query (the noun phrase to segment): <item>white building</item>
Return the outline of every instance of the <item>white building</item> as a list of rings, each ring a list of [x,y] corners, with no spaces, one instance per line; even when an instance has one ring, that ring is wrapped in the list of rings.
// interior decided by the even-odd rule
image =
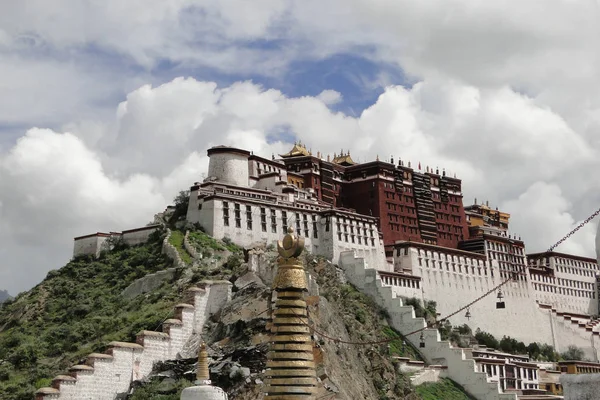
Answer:
[[[472,350],[472,356],[476,363],[478,371],[485,372],[488,376],[488,380],[492,382],[498,382],[502,391],[521,390],[534,391],[539,389],[539,369],[536,363],[530,362],[528,355],[516,355],[505,353],[482,347],[477,347]]]
[[[559,312],[586,315],[598,315],[598,286],[600,269],[595,259],[554,252],[545,252],[543,253],[528,254],[529,274],[535,298],[541,303],[549,305]]]
[[[287,182],[287,172],[283,163],[258,157],[247,151],[225,146],[209,148],[209,174],[203,183],[197,183],[191,187],[187,221],[200,224],[210,235],[218,239],[228,238],[240,246],[248,246],[257,242],[272,244],[279,240],[289,227],[293,227],[299,235],[304,237],[307,250],[317,255],[322,255],[337,263],[341,251],[354,250],[357,257],[364,257],[368,264],[383,269],[388,269],[384,256],[382,243],[375,218],[344,209],[336,208],[317,200],[311,189],[305,190]]]
[[[93,255],[97,258],[103,250],[109,250],[107,240],[111,238],[118,240],[122,240],[123,243],[132,246],[144,243],[149,239],[150,235],[158,229],[160,225],[156,224],[146,226],[123,231],[106,233],[100,232],[74,238],[74,244],[73,257],[85,255]]]

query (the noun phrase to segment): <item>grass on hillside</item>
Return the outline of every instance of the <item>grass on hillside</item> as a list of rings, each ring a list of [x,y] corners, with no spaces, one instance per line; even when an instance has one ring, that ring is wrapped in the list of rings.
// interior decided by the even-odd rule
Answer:
[[[169,243],[173,245],[177,250],[183,262],[189,265],[193,261],[189,253],[185,250],[184,243],[184,237],[185,237],[184,233],[178,230],[172,230],[169,239]]]
[[[148,244],[132,247],[121,246],[110,252],[103,253],[99,259],[80,257],[73,260],[61,269],[50,271],[45,280],[30,291],[20,295],[0,309],[0,398],[4,400],[31,400],[36,389],[49,384],[50,380],[92,352],[103,352],[110,341],[133,341],[139,331],[160,329],[161,322],[172,313],[172,307],[180,297],[169,283],[155,291],[127,301],[122,298],[121,292],[133,281],[146,275],[170,267],[172,262],[161,254],[161,238],[156,234]]]
[[[420,399],[425,400],[474,400],[474,398],[465,393],[464,389],[459,385],[453,381],[447,378],[444,378],[435,383],[427,383],[417,386],[415,390]]]
[[[232,243],[230,240],[225,239],[222,243],[218,241],[209,235],[203,232],[199,231],[190,231],[188,238],[191,244],[193,244],[198,250],[202,250],[211,249],[214,251],[223,251],[228,250],[232,252],[237,252],[241,250],[241,248]]]

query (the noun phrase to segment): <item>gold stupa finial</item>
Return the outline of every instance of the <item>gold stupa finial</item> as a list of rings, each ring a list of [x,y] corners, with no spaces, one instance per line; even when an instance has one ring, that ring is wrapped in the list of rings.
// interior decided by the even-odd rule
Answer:
[[[198,356],[197,376],[197,380],[196,384],[205,385],[211,385],[209,370],[208,360],[208,356],[205,342],[202,342],[199,349]]]
[[[289,227],[283,240],[278,241],[279,265],[273,285],[277,295],[271,328],[271,344],[268,356],[266,376],[264,391],[264,400],[296,399],[314,400],[317,387],[317,382],[313,351],[313,344],[310,334],[307,305],[302,295],[307,289],[307,281],[306,272],[302,263],[298,259],[304,248],[304,238],[297,236],[294,231],[293,227]]]

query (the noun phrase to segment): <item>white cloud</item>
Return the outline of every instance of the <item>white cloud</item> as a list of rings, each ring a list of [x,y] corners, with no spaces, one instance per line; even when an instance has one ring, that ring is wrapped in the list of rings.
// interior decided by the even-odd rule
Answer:
[[[321,91],[321,93],[316,97],[325,103],[327,105],[334,105],[342,101],[342,94],[334,90],[328,89]]]
[[[497,2],[437,1],[430,2],[345,0],[291,2],[275,0],[247,1],[186,0],[46,2],[6,2],[0,14],[0,130],[12,135],[0,138],[0,239],[10,250],[3,249],[7,267],[0,268],[0,287],[23,289],[43,276],[43,271],[60,266],[71,250],[70,237],[90,231],[125,228],[145,222],[181,188],[200,178],[206,167],[206,148],[223,142],[249,148],[267,157],[286,151],[290,133],[324,155],[350,149],[355,159],[393,158],[445,169],[463,178],[466,199],[485,198],[512,213],[513,228],[536,250],[543,249],[600,204],[599,185],[594,176],[600,160],[600,102],[595,95],[600,84],[600,31],[598,6],[593,2],[556,1],[547,3],[526,0],[511,8]],[[319,96],[287,97],[279,90],[261,87],[248,81],[220,87],[213,83],[180,78],[161,85],[153,74],[163,64],[192,69],[207,67],[222,74],[265,75],[283,78],[292,61],[313,59],[349,52],[373,62],[399,66],[416,84],[410,90],[395,85],[383,71],[364,81],[364,86],[386,84],[385,92],[357,117],[329,109],[349,97],[324,86]],[[591,255],[591,228],[585,228],[561,248]],[[14,132],[22,126],[23,137],[14,144]],[[27,128],[32,126],[51,127],[54,131]]]

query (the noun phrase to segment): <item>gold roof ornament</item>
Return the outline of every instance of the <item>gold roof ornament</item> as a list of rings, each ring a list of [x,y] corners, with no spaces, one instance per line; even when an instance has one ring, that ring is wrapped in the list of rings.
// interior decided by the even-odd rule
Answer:
[[[348,166],[357,164],[357,163],[353,161],[350,155],[350,151],[344,154],[342,150],[339,156],[335,157],[334,155],[333,163],[335,163],[341,165]]]
[[[310,156],[310,152],[306,149],[306,146],[302,144],[298,141],[299,142],[295,142],[293,147],[289,152],[284,154],[280,154],[280,157],[285,158],[289,157],[304,156]]]
[[[285,237],[278,242],[279,264],[273,287],[277,294],[277,298],[273,314],[271,344],[267,359],[266,379],[264,388],[265,400],[281,400],[285,399],[296,400],[314,400],[317,387],[316,371],[313,354],[313,345],[308,324],[308,310],[303,295],[307,288],[306,272],[302,263],[298,258],[304,249],[304,238],[298,236],[294,233],[294,229],[290,227]]]

